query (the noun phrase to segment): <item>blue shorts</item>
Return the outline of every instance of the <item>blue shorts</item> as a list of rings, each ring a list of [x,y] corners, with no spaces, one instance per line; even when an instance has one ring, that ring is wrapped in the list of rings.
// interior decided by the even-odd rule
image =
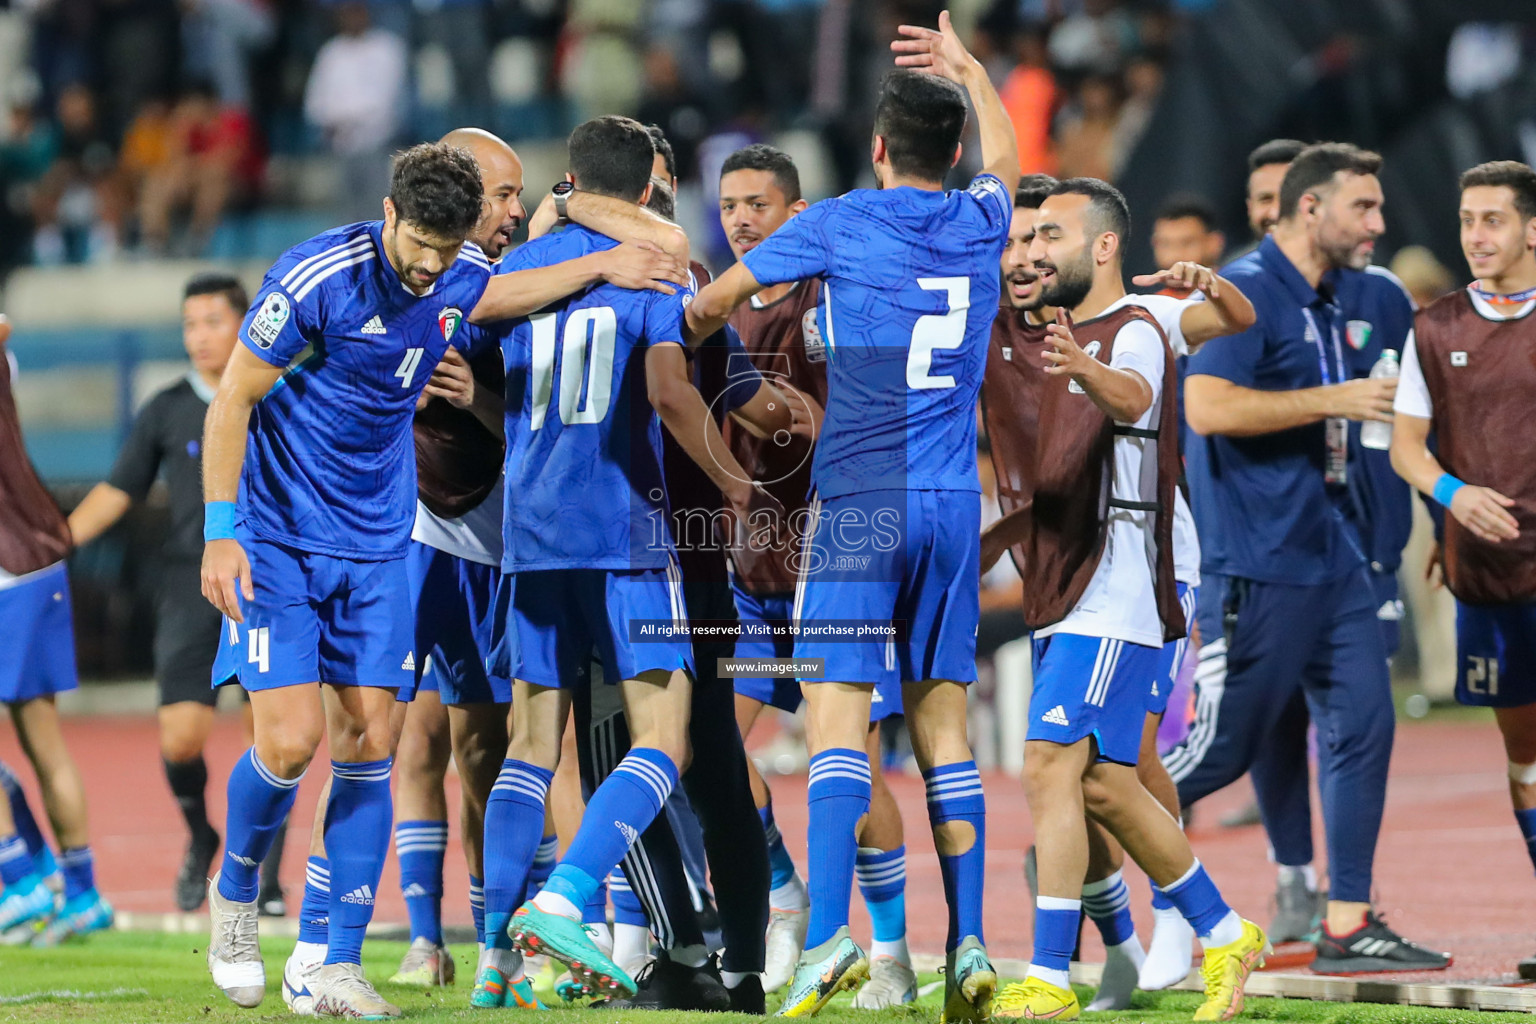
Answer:
[[[1146,716],[1149,678],[1160,670],[1161,648],[1096,637],[1059,633],[1034,640],[1034,680],[1026,739],[1070,745],[1090,736],[1096,741],[1098,760],[1136,765]]]
[[[0,656],[0,703],[18,703],[74,689],[78,686],[70,594],[66,566],[61,562],[22,577],[0,590],[0,631],[5,635],[4,654]]]
[[[733,579],[733,595],[743,631],[736,642],[734,656],[740,659],[787,658],[793,655],[793,638],[787,635],[768,635],[766,631],[751,631],[749,624],[764,627],[787,624],[792,613],[793,595],[757,596],[740,589]],[[780,677],[738,677],[732,680],[735,692],[791,714],[798,709],[803,698],[799,679]],[[871,724],[902,713],[901,684],[893,668],[876,686],[872,696],[870,718]]]
[[[589,569],[528,571],[518,573],[510,604],[509,633],[516,636],[520,665],[514,677],[540,687],[570,687],[587,678],[587,667],[594,654],[603,665],[605,682],[615,684],[653,670],[692,670],[692,647],[685,630],[673,633],[663,630],[654,638],[631,637],[631,622],[687,624],[680,574],[674,567],[632,571]]]
[[[878,684],[894,669],[902,682],[936,679],[970,684],[976,680],[975,650],[979,616],[979,500],[976,491],[880,490],[814,501],[808,539],[798,558],[801,573],[793,616],[803,631],[838,622],[849,627],[896,625],[898,631],[892,652],[888,637],[840,640],[801,634],[795,642],[794,657],[824,659],[823,676],[804,680]]]
[[[506,625],[505,606],[497,607],[500,576],[499,567],[471,561],[413,541],[406,559],[415,616],[416,675],[411,685],[402,687],[396,698],[408,702],[418,690],[437,690],[444,704],[507,703],[511,700],[510,675],[491,673],[490,658]]]
[[[1159,655],[1158,667],[1153,676],[1147,706],[1148,713],[1161,715],[1166,712],[1168,701],[1184,662],[1189,643],[1187,636],[1163,645]],[[1196,628],[1196,611],[1198,604],[1199,587],[1192,587],[1182,582],[1177,582],[1177,593],[1188,630],[1192,633]]]
[[[1399,595],[1399,588],[1395,571],[1369,569],[1368,573],[1377,608],[1376,616],[1382,635],[1388,659],[1394,657],[1400,646],[1401,622],[1404,616],[1404,604]]]
[[[1536,702],[1536,603],[1478,606],[1465,604],[1457,600],[1458,667],[1456,698],[1461,704],[1496,707],[1518,707]]]
[[[304,552],[287,546],[246,536],[239,538],[250,562],[256,599],[249,602],[239,597],[244,624],[225,618],[212,678],[213,686],[235,677],[245,690],[254,691],[320,682],[333,684],[398,688],[413,685],[418,655],[414,647],[410,581],[405,559],[361,561]]]

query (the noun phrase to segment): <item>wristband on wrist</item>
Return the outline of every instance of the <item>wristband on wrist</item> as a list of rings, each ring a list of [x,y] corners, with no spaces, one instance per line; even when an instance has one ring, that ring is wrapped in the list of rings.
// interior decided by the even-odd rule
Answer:
[[[1431,493],[1432,498],[1439,504],[1448,510],[1455,495],[1462,487],[1466,486],[1465,482],[1448,473],[1443,473],[1436,482]]]
[[[234,539],[235,501],[211,501],[205,503],[204,542],[226,539]]]

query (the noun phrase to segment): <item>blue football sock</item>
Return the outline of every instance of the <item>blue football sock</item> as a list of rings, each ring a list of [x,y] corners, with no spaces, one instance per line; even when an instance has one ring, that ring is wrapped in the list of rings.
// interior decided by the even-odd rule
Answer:
[[[1197,858],[1184,876],[1165,889],[1166,895],[1195,930],[1197,937],[1209,937],[1215,927],[1232,911]]]
[[[469,900],[473,925],[478,940],[481,944],[486,944],[485,923],[485,903],[483,879],[473,875],[469,875]]]
[[[810,907],[805,949],[819,947],[847,924],[857,849],[856,826],[869,809],[871,787],[868,755],[861,749],[833,748],[810,757],[808,792],[808,884]]]
[[[0,786],[4,791],[10,805],[16,831],[26,845],[28,851],[35,859],[42,853],[48,850],[40,830],[27,802],[19,780],[6,764],[0,763]]]
[[[1536,865],[1536,809],[1515,810],[1516,819],[1527,846],[1528,853],[1535,867]]]
[[[507,757],[504,762],[488,799],[485,815],[484,864],[485,876],[485,931],[488,947],[511,949],[507,927],[512,915],[523,901],[528,873],[543,833],[546,794],[553,776],[553,771]]]
[[[0,882],[6,887],[12,886],[34,873],[34,862],[24,840],[15,832],[0,838]]]
[[[631,887],[627,877],[621,868],[617,868],[610,874],[607,885],[612,897],[615,924],[625,924],[649,928],[649,922],[643,906]]]
[[[419,820],[398,822],[394,833],[396,853],[399,862],[402,891],[409,917],[411,941],[425,937],[435,945],[442,945],[441,902],[443,887],[443,867],[447,843],[448,825],[446,821]]]
[[[376,896],[389,846],[392,809],[390,789],[391,757],[375,761],[348,763],[332,762],[332,787],[325,820],[325,840],[331,874],[327,964],[359,964],[365,931],[372,918]]]
[[[861,847],[857,851],[855,870],[857,881],[871,919],[873,939],[878,942],[896,942],[906,937],[905,890],[906,871],[905,860],[905,845],[890,851]]]
[[[531,891],[536,891],[546,883],[558,860],[558,835],[550,834],[542,837],[538,846],[530,869],[528,887]]]
[[[66,901],[95,889],[93,854],[89,846],[80,846],[61,850],[58,859],[64,882],[64,894]]]
[[[1069,973],[1071,956],[1076,946],[1081,915],[1081,900],[1041,896],[1036,899],[1034,926],[1034,943],[1029,973],[1063,987],[1068,984],[1064,979]]]
[[[954,950],[964,937],[974,936],[983,943],[982,917],[985,864],[985,801],[981,782],[974,760],[931,768],[924,774],[930,823],[936,835],[945,824],[958,823],[960,827],[950,826],[951,840],[963,842],[968,836],[970,845],[952,854],[940,854],[939,860],[949,914],[946,951]]]
[[[581,826],[568,851],[544,887],[544,891],[563,897],[579,909],[604,878],[618,865],[635,840],[657,817],[678,780],[677,767],[665,753],[654,748],[633,747],[591,796]]]
[[[1168,897],[1161,887],[1151,883],[1151,903],[1154,909],[1159,910],[1165,910],[1174,908],[1174,904]]]
[[[608,887],[606,883],[597,887],[582,906],[582,919],[584,924],[607,924]]]
[[[770,889],[777,889],[791,882],[796,876],[796,867],[773,817],[772,798],[758,813],[763,824],[765,836],[767,842],[771,874]]]
[[[325,946],[329,940],[330,872],[328,858],[310,855],[306,864],[306,876],[299,916],[299,928],[298,941]]]
[[[1130,910],[1130,896],[1121,873],[1118,869],[1106,879],[1084,885],[1082,895],[1082,909],[1098,928],[1106,947],[1118,945],[1134,936],[1135,929]]]
[[[270,848],[276,833],[291,809],[302,775],[292,779],[281,779],[263,764],[252,747],[235,765],[228,779],[225,848],[219,873],[218,890],[223,899],[241,903],[254,902],[258,891],[258,868]]]

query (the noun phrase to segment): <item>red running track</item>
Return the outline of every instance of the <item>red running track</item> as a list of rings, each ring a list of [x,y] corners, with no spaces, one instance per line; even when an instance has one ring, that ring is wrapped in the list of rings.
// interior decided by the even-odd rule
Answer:
[[[1456,965],[1440,978],[1513,983],[1516,962],[1536,951],[1536,880],[1509,806],[1502,745],[1491,719],[1485,722],[1404,723],[1398,730],[1385,822],[1376,860],[1376,905],[1409,938],[1456,953]],[[171,912],[170,888],[185,844],[184,828],[161,774],[153,718],[85,717],[66,720],[67,736],[86,780],[99,884],[116,906],[133,911]],[[985,776],[989,807],[987,925],[989,946],[995,956],[1027,958],[1030,947],[1030,903],[1020,860],[1033,835],[1019,783],[997,772]],[[1264,923],[1268,921],[1274,881],[1261,828],[1222,830],[1216,821],[1249,798],[1245,782],[1200,804],[1190,833],[1196,850],[1235,909]],[[908,826],[908,910],[914,951],[941,952],[945,917],[941,884],[927,831],[923,785],[917,776],[901,775],[890,780]],[[319,784],[317,770],[303,782],[293,815],[283,878],[295,910],[303,878],[305,847]],[[220,718],[210,748],[210,815],[222,824],[226,773],[244,749],[238,717]],[[776,819],[799,863],[804,865],[804,777],[774,778]],[[448,924],[468,925],[467,884],[458,845],[458,822],[452,821],[444,916]],[[381,886],[378,921],[405,921],[393,856]],[[11,728],[0,728],[0,757],[19,771],[38,811],[36,790]],[[1151,925],[1145,880],[1133,866],[1127,871],[1143,936]],[[854,934],[868,936],[868,921],[855,894]],[[1085,933],[1085,959],[1096,959],[1101,951],[1091,928]],[[449,776],[449,807],[455,807],[458,782]],[[1315,826],[1320,860],[1323,854],[1320,823]]]

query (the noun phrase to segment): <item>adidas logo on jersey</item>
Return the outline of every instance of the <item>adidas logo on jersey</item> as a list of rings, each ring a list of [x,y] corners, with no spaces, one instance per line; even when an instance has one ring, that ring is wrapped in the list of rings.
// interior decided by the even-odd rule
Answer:
[[[369,335],[382,335],[387,332],[379,315],[374,315],[361,329],[361,333]]]
[[[408,652],[401,665],[401,669],[407,671],[415,671],[416,665],[413,652]]]
[[[1058,705],[1043,715],[1041,720],[1045,723],[1066,726],[1070,724],[1068,719],[1065,714],[1063,706]]]
[[[402,890],[402,896],[406,899],[426,897],[430,895],[424,887],[418,883],[413,882]]]
[[[616,819],[614,823],[616,827],[626,839],[626,842],[632,845],[636,840],[639,833],[634,827],[627,823]]]
[[[375,901],[374,893],[370,886],[366,884],[340,897],[340,901],[350,903],[372,906]]]

